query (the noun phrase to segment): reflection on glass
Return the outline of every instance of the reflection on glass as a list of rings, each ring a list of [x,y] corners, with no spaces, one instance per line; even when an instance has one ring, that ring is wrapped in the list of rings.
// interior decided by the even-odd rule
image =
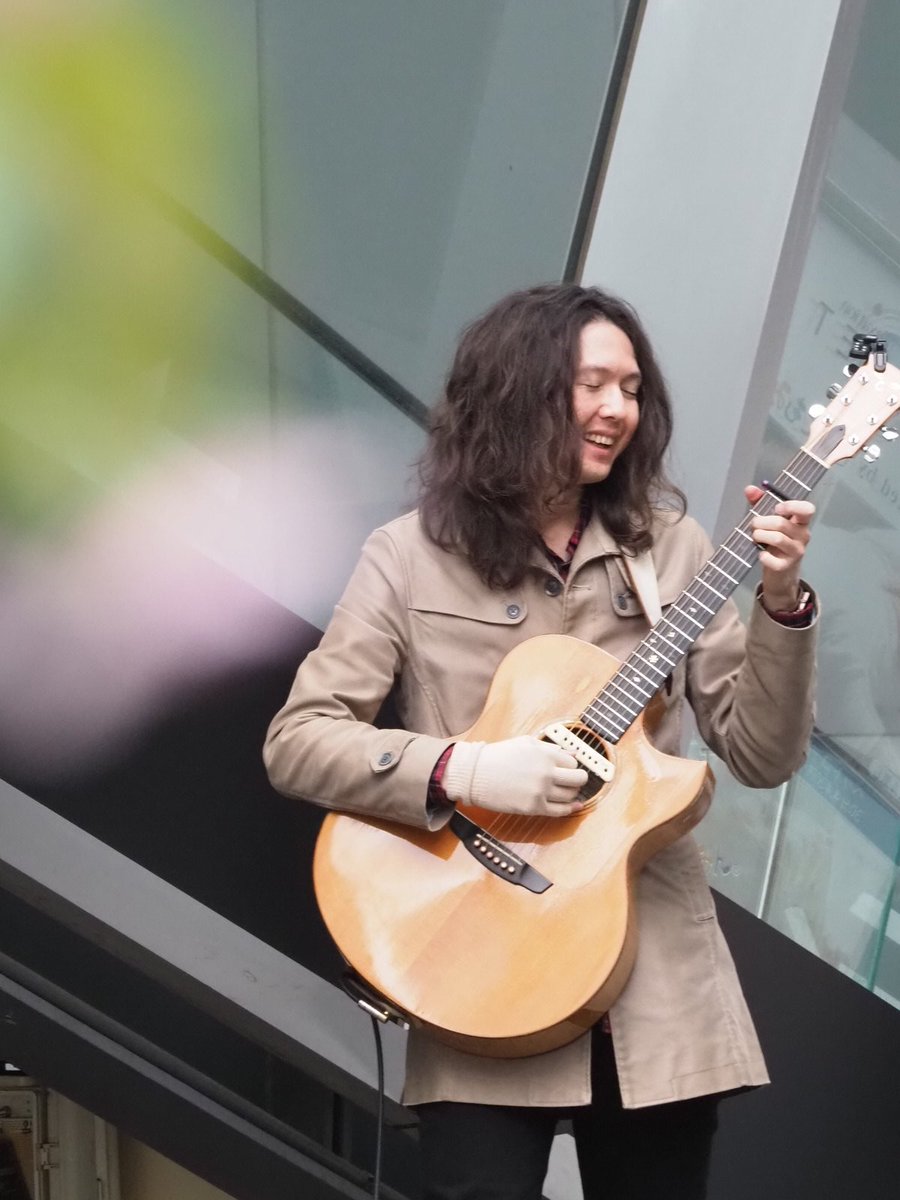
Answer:
[[[750,789],[738,784],[725,766],[698,739],[689,748],[690,757],[702,758],[709,762],[716,779],[714,802],[695,833],[706,862],[709,884],[746,909],[760,916],[771,867],[773,850],[782,810],[785,789]]]
[[[839,774],[834,780],[834,795],[823,794],[822,787],[830,791],[828,762],[823,756],[809,765],[820,787],[813,786],[804,770],[791,788],[788,808],[764,915],[770,923],[820,957],[864,985],[872,987],[884,932],[883,925],[893,892],[899,821],[893,820],[870,799],[854,793],[851,781]]]
[[[773,810],[772,798],[764,796],[758,812],[756,795],[720,779],[716,816],[699,830],[711,857],[711,881],[813,952],[894,1003],[900,1003],[900,920],[896,898],[900,813],[900,464],[896,443],[881,442],[879,459],[869,462],[861,455],[831,470],[816,493],[818,517],[804,572],[823,598],[816,724],[821,733],[806,765]],[[874,333],[886,339],[891,362],[900,364],[900,149],[894,117],[900,89],[893,63],[900,36],[900,12],[890,0],[870,0],[843,117],[836,137],[759,462],[758,478],[769,478],[808,433],[810,405],[824,401],[823,391],[833,379],[840,381],[854,333]],[[726,859],[736,864],[729,879],[715,866]]]
[[[715,801],[697,831],[711,885],[846,974],[900,1007],[900,916],[895,895],[900,846],[900,817],[875,781],[838,753],[830,740],[816,736],[807,761],[796,777],[780,789],[756,791],[738,784],[719,760],[710,759],[717,781]],[[702,754],[699,742],[690,748],[694,757]]]

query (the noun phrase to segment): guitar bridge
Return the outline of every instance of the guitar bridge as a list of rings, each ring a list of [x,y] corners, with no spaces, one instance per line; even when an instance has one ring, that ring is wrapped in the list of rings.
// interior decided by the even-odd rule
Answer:
[[[536,894],[541,894],[552,886],[551,882],[514,851],[456,810],[449,821],[449,827],[469,852],[488,870],[505,881],[523,887]]]

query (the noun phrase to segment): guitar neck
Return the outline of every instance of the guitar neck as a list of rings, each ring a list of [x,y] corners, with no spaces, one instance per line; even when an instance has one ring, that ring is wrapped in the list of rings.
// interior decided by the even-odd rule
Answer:
[[[810,452],[801,450],[773,483],[766,483],[764,493],[677,598],[668,606],[664,615],[581,715],[580,721],[606,741],[616,743],[637,718],[757,561],[759,549],[751,534],[753,517],[770,514],[782,499],[805,499],[829,467]]]

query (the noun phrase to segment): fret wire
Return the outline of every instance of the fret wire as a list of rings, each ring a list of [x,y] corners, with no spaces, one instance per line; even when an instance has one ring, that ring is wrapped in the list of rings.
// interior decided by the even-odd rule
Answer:
[[[633,665],[633,661],[636,656],[632,655],[627,664],[628,668],[650,685],[651,690],[648,694],[648,699],[657,689],[659,684],[648,678]],[[635,687],[641,687],[637,684],[634,684]],[[633,679],[631,682],[634,683]]]
[[[627,723],[633,718],[631,714],[622,709],[621,704],[614,697],[607,695],[606,690],[593,700],[591,708],[597,708],[597,716],[602,715],[602,710],[601,706],[605,706],[609,710],[609,714],[615,719]]]
[[[608,681],[604,691],[609,703],[622,711],[623,715],[631,719],[637,714],[631,708],[636,705],[639,712],[645,697],[636,697],[619,683],[622,674],[621,670]],[[613,695],[608,689],[613,689],[621,695]]]
[[[674,633],[684,635],[684,631],[679,629],[667,615],[658,624],[657,629],[667,625]],[[676,662],[680,660],[680,658],[686,651],[687,647],[682,647],[675,644],[671,638],[664,638],[664,644],[668,646],[672,646],[676,651],[678,655]]]
[[[630,726],[630,722],[619,721],[619,729],[611,724],[607,715],[599,712],[595,713],[588,710],[582,715],[582,722],[602,736],[615,741],[624,734]]]
[[[608,714],[601,712],[586,711],[583,715],[583,720],[589,727],[598,731],[606,732],[608,729],[612,729],[620,735],[628,728],[628,723],[621,720],[617,721]]]
[[[721,593],[709,583],[707,581],[703,580],[698,577],[698,581],[705,587],[707,591],[711,592],[723,603],[728,597],[728,593]]]
[[[608,682],[607,687],[614,687],[632,703],[639,698],[634,696],[628,687],[622,686],[622,682],[630,683],[630,681],[624,681],[621,670]],[[642,705],[639,703],[637,712],[639,712]]]
[[[722,547],[745,567],[749,570],[752,565],[751,563],[747,563],[738,553],[726,544]]]
[[[827,469],[824,463],[802,450],[796,457],[785,469],[779,478],[786,477],[797,481],[804,492],[808,493],[819,480]]]
[[[664,681],[668,673],[667,671],[661,669],[652,662],[648,661],[641,652],[640,646],[633,656],[639,659],[649,671],[656,673],[660,677],[655,686]],[[657,654],[655,657],[659,657]]]
[[[699,597],[691,593],[691,598],[694,603],[699,606],[712,615],[714,615],[717,610],[709,608]]]
[[[799,485],[807,494],[811,489],[811,485],[806,485],[803,480],[802,480],[789,471],[785,471],[783,474]]]
[[[686,619],[690,621],[700,629],[704,629],[705,625],[703,622],[697,621],[677,605],[677,603],[673,603],[671,607],[673,609]]]
[[[720,572],[719,573],[725,576],[730,582],[736,586],[740,581],[739,579],[735,579],[713,560],[710,560],[710,565]]]
[[[662,670],[657,666],[653,664],[647,663],[638,655],[634,655],[633,658],[637,658],[647,670],[654,673],[657,677],[655,679],[649,676],[641,676],[645,678],[649,688],[649,696],[653,695],[666,679],[669,673],[667,670]]]
[[[651,643],[648,637],[642,645],[646,645],[652,648],[653,653],[662,658],[670,668],[677,667],[678,659],[673,660],[664,655],[659,647],[662,645],[668,645],[668,643],[663,643],[661,639],[657,637],[655,642]]]

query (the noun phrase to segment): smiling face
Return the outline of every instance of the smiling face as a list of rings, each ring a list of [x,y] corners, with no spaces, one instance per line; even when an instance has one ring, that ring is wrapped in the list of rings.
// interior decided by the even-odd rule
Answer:
[[[601,318],[585,325],[580,334],[579,356],[573,395],[573,410],[576,423],[582,433],[581,485],[599,483],[607,478],[615,461],[629,444],[638,426],[641,376],[630,339],[618,326]]]

